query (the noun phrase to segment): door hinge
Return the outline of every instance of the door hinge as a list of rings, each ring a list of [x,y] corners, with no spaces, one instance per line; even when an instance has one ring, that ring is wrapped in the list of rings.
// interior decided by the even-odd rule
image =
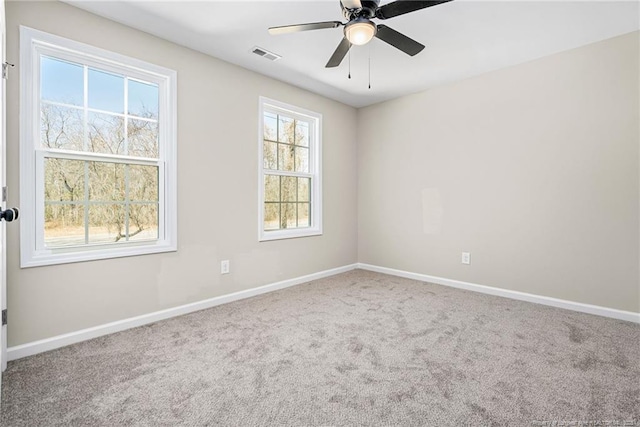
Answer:
[[[2,77],[3,79],[7,79],[8,77],[8,69],[9,67],[13,67],[16,65],[5,61],[2,65]]]
[[[7,325],[8,317],[7,313],[7,309],[3,309],[2,312],[2,326]]]

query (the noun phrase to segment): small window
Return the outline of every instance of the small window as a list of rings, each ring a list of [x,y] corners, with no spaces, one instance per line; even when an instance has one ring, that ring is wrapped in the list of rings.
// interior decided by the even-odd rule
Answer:
[[[160,67],[45,33],[21,27],[21,76],[23,80],[21,128],[21,202],[23,215],[21,225],[21,266],[25,267],[171,251],[176,250],[175,72]]]
[[[322,234],[321,167],[321,115],[303,109],[265,98],[260,98],[259,130],[259,201],[260,205],[259,224],[259,240],[269,240],[318,235]]]

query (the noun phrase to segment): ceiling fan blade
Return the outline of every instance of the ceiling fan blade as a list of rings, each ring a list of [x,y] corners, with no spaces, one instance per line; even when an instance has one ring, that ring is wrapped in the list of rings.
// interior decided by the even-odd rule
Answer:
[[[343,59],[345,57],[351,46],[351,44],[345,36],[342,40],[338,46],[329,60],[325,67],[328,68],[333,68],[339,66]]]
[[[322,29],[336,28],[343,24],[339,21],[326,21],[328,22],[309,23],[283,26],[273,27],[269,28],[268,30],[271,35],[290,33],[297,32]]]
[[[388,19],[397,16],[434,6],[451,1],[453,0],[437,0],[425,1],[403,0],[396,0],[395,2],[389,3],[380,7],[376,10],[376,17],[380,19]]]
[[[349,9],[358,9],[362,8],[362,5],[360,0],[341,0],[342,5],[346,8]]]
[[[376,37],[411,56],[415,55],[423,50],[425,46],[410,38],[384,25],[378,25],[377,30]]]

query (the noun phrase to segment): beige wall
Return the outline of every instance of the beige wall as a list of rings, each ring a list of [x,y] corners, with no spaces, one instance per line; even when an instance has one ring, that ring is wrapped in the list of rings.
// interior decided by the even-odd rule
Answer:
[[[353,263],[357,256],[357,226],[355,109],[101,18],[65,4],[54,2],[7,2],[7,60],[19,64],[19,24],[104,48],[176,70],[178,74],[178,147],[179,251],[174,253],[25,269],[19,269],[19,226],[8,226],[8,306],[11,312],[8,334],[9,346],[16,345],[175,306]],[[260,94],[323,114],[324,236],[258,243],[257,238],[258,199],[257,194],[257,130],[258,98]],[[19,68],[17,64],[8,83],[7,112],[7,165],[10,206],[19,206],[18,180],[19,146]],[[232,272],[227,277],[218,274],[221,259],[230,259]]]
[[[8,228],[8,305],[11,311],[8,339],[11,346],[360,261],[366,263],[625,310],[640,311],[639,278],[640,249],[638,32],[418,94],[358,110],[56,2],[7,2],[7,59],[18,64],[18,25],[25,25],[178,70],[179,100],[179,252],[20,270],[18,226]],[[257,243],[257,107],[260,94],[324,114],[324,236]],[[18,205],[18,146],[19,64],[8,81],[7,158],[10,206]],[[219,260],[231,259],[232,275],[219,276]],[[462,250],[472,252],[472,264],[466,267],[459,262]]]
[[[640,312],[639,279],[639,33],[633,33],[364,109],[358,111],[358,159],[359,261],[387,267],[624,310]],[[470,266],[460,264],[463,250],[473,253]]]

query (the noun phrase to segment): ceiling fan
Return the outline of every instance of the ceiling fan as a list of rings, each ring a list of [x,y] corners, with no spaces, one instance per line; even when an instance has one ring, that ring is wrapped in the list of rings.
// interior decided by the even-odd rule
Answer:
[[[338,67],[352,45],[363,45],[369,42],[374,36],[411,56],[415,55],[423,50],[425,46],[385,25],[373,23],[370,19],[379,19],[384,20],[447,2],[452,0],[433,0],[429,1],[397,0],[379,7],[380,0],[339,0],[344,17],[349,22],[331,21],[281,26],[269,28],[269,33],[273,35],[321,29],[336,28],[344,25],[344,37],[327,63],[326,68]]]

